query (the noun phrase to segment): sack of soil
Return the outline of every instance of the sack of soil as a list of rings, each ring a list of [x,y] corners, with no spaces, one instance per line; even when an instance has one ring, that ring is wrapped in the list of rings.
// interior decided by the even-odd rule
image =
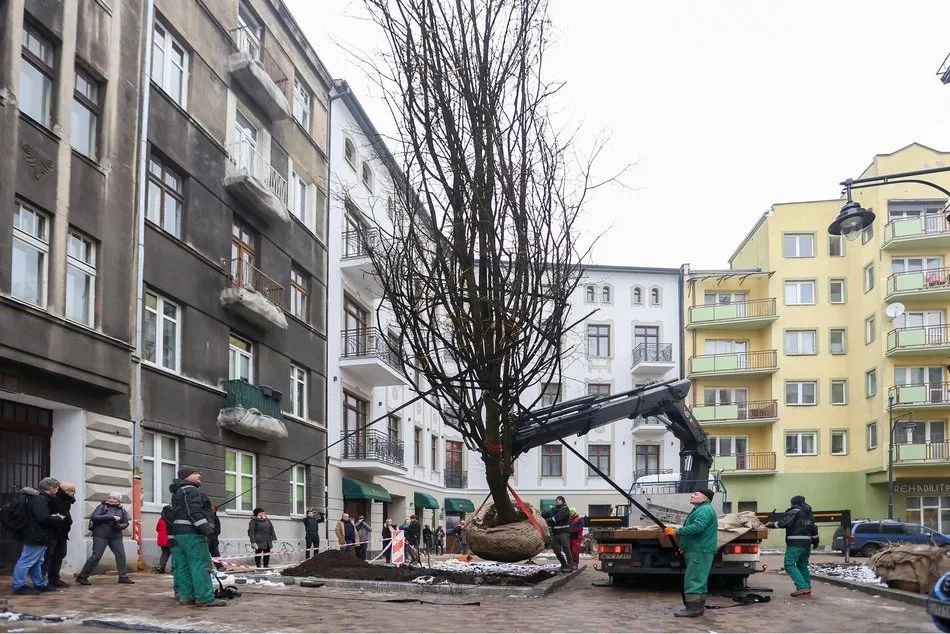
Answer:
[[[890,587],[911,592],[927,593],[943,573],[950,572],[950,547],[942,547],[923,545],[899,544],[880,551],[869,559],[868,566]]]
[[[545,520],[541,516],[539,510],[526,503],[541,527],[544,535],[540,534],[534,524],[518,511],[522,520],[511,524],[498,525],[498,518],[493,502],[489,499],[476,513],[466,525],[468,543],[470,551],[483,559],[508,563],[526,560],[536,556],[546,548],[546,543],[550,536]]]

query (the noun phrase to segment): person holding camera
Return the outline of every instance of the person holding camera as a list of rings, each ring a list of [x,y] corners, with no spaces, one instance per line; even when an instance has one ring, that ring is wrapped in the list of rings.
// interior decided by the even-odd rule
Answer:
[[[118,492],[111,492],[106,499],[95,509],[90,517],[89,525],[93,538],[93,551],[76,578],[76,582],[82,585],[91,585],[88,576],[98,564],[104,553],[107,546],[114,555],[118,574],[118,584],[131,584],[135,583],[128,575],[124,545],[124,538],[123,531],[128,528],[130,521],[128,513],[121,505],[122,494]]]

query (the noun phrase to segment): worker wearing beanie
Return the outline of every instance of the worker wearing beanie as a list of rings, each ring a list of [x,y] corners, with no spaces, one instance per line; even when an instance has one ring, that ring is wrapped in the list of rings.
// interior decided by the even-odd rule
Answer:
[[[686,570],[684,578],[685,608],[673,614],[677,617],[697,617],[703,615],[708,578],[717,549],[717,538],[718,522],[717,515],[711,504],[715,492],[709,489],[699,489],[691,494],[690,503],[694,506],[683,526],[677,529],[670,527],[664,529],[665,535],[678,537],[678,544],[683,553],[686,565]]]
[[[813,516],[812,509],[806,502],[804,496],[796,495],[791,498],[790,502],[791,506],[779,520],[765,524],[770,528],[786,529],[786,551],[784,559],[784,567],[789,577],[794,583],[796,589],[790,595],[797,598],[810,598],[812,590],[810,581],[809,560],[812,547],[817,547],[819,543],[818,532]]]
[[[215,599],[210,574],[212,564],[207,540],[214,534],[214,516],[209,498],[201,488],[201,474],[195,468],[181,467],[178,471],[178,477],[169,487],[172,497],[172,525],[176,546],[172,551],[174,586],[178,594],[179,601],[182,605],[195,604],[199,607],[215,607],[228,605],[226,601]]]

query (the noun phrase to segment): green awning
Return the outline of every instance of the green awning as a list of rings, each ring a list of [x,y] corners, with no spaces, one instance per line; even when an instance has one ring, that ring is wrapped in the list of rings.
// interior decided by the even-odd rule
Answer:
[[[444,498],[444,511],[450,513],[467,513],[475,511],[475,507],[472,501],[464,498],[448,498]]]
[[[342,480],[343,499],[360,499],[371,500],[379,502],[392,502],[391,496],[386,489],[379,485],[345,477]]]
[[[542,514],[546,512],[555,506],[555,499],[540,499],[540,510]]]
[[[434,509],[438,509],[439,505],[436,499],[432,496],[426,493],[416,491],[414,495],[415,506],[418,508]]]

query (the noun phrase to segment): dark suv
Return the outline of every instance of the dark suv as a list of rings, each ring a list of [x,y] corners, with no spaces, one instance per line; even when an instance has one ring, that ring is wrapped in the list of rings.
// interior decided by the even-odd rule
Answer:
[[[864,556],[870,556],[891,543],[901,543],[932,544],[941,546],[950,544],[950,538],[944,535],[919,524],[910,523],[894,520],[884,520],[878,521],[860,520],[852,523],[848,535],[851,552]],[[845,530],[840,526],[833,535],[832,548],[838,551],[844,551]]]

